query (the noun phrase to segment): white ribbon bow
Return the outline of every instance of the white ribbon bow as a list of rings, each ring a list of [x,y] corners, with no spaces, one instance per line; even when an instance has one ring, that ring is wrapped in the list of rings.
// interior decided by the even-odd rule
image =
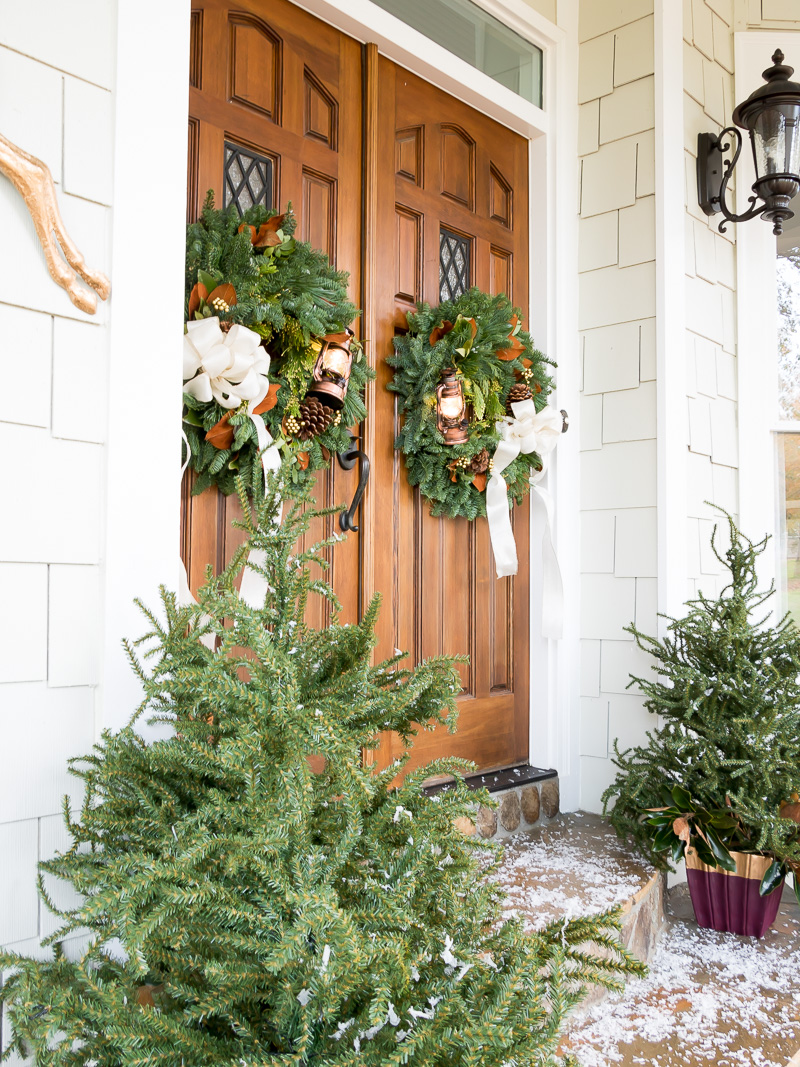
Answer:
[[[554,449],[562,432],[563,418],[559,411],[549,406],[537,413],[532,399],[512,404],[514,418],[507,417],[496,423],[496,431],[502,435],[493,457],[493,472],[486,489],[486,505],[490,536],[498,578],[514,575],[518,572],[517,554],[511,522],[507,485],[501,474],[519,454],[535,452],[543,459]],[[543,635],[559,638],[561,630],[561,610],[558,605],[563,597],[560,573],[550,533],[550,499],[546,491],[535,486],[544,475],[544,468],[530,478],[534,495],[539,497],[545,508],[545,526],[543,538],[543,595],[546,602],[542,614]]]
[[[264,399],[269,389],[269,357],[261,345],[261,337],[254,331],[235,323],[226,334],[222,331],[217,316],[188,322],[184,337],[183,368],[184,391],[202,402],[217,401],[222,407],[231,410],[239,407],[243,401],[250,401],[255,407]]]

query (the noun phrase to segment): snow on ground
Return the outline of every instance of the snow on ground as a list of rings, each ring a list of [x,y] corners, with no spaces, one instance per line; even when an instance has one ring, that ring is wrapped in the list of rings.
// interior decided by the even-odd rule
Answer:
[[[570,918],[599,913],[629,900],[655,872],[639,859],[632,863],[612,834],[613,848],[587,849],[585,839],[554,835],[542,840],[528,839],[522,845],[507,844],[502,866],[494,877],[509,897],[503,916],[508,917],[522,913],[528,930],[538,927],[556,918]]]
[[[610,1067],[615,1064],[646,1064],[652,1067],[688,1067],[695,1064],[713,1064],[719,1067],[784,1067],[800,1042],[800,991],[796,987],[798,939],[792,938],[772,944],[696,928],[692,923],[672,922],[667,929],[647,978],[630,982],[623,994],[615,995],[594,1007],[569,1036],[566,1045],[577,1055],[582,1067]]]

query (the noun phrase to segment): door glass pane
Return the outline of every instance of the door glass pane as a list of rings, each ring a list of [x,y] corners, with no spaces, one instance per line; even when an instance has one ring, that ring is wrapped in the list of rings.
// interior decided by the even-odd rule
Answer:
[[[800,624],[800,433],[782,433],[777,435],[779,469],[783,503],[781,515],[781,585],[783,594],[783,608],[791,613],[796,623]]]
[[[373,0],[382,8],[530,102],[542,107],[542,51],[469,0]]]
[[[442,227],[440,231],[440,297],[442,301],[455,299],[467,291],[470,285],[470,242],[468,238]]]
[[[273,164],[271,159],[232,143],[225,141],[224,178],[224,206],[234,203],[240,215],[249,208],[257,204],[272,208],[272,176]]]
[[[787,220],[782,236],[778,238],[777,277],[778,309],[778,345],[779,405],[778,418],[783,421],[800,420],[800,246],[800,216]]]

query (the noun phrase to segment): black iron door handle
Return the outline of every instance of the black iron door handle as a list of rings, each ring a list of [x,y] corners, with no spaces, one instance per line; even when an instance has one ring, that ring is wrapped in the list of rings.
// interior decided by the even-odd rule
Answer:
[[[342,470],[350,471],[360,459],[360,478],[350,508],[342,512],[339,517],[340,529],[344,532],[357,532],[359,528],[353,521],[360,505],[366,487],[370,472],[370,461],[365,452],[357,447],[358,439],[352,432],[348,431],[351,441],[351,445],[347,451],[338,453],[337,459]]]

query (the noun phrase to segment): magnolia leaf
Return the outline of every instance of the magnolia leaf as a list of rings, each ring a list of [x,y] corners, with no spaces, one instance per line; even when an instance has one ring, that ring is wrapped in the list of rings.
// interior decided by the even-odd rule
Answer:
[[[652,846],[654,851],[659,852],[671,847],[674,837],[671,826],[661,827],[653,838]]]
[[[682,859],[686,845],[681,839],[676,837],[673,841],[671,851],[671,856],[673,863],[678,863]]]
[[[693,810],[692,800],[690,794],[682,787],[675,785],[672,790],[672,797],[674,802],[681,810],[689,812]]]
[[[429,343],[432,347],[447,334],[453,329],[453,323],[446,319],[441,325],[434,327],[429,336]]]
[[[277,393],[281,386],[279,383],[270,383],[269,390],[266,397],[262,400],[260,404],[253,409],[253,414],[261,414],[271,410],[277,405]]]
[[[297,464],[301,470],[306,470],[308,467],[310,458],[308,453],[304,451],[301,451],[296,454]]]
[[[230,283],[221,283],[213,289],[208,296],[208,301],[211,305],[215,299],[223,300],[229,307],[236,305],[237,301],[237,296],[234,286]]]
[[[707,840],[716,861],[719,866],[733,874],[736,870],[736,863],[726,846],[722,842],[714,830],[709,826],[706,833]]]
[[[479,492],[484,492],[486,487],[487,476],[485,472],[476,474],[473,478],[472,483]]]
[[[183,416],[183,421],[190,425],[200,428],[202,429],[203,423],[197,412],[191,409],[187,409]]]
[[[207,433],[205,439],[216,448],[221,450],[230,448],[233,443],[234,437],[234,430],[229,421],[230,417],[230,413],[226,413]]]
[[[259,227],[254,237],[250,238],[255,248],[274,247],[283,243],[283,235],[278,233],[285,219],[285,214],[279,214],[269,219]]]
[[[685,817],[678,817],[672,824],[673,833],[688,846],[690,844],[691,836],[691,832],[689,823]]]
[[[190,320],[194,314],[200,307],[201,303],[208,299],[208,290],[206,286],[198,281],[193,287],[190,294],[188,313]]]
[[[251,244],[255,241],[257,232],[256,227],[250,224],[242,223],[238,228],[238,233],[242,233],[246,230],[248,230],[250,234]]]
[[[214,289],[221,280],[221,277],[218,277],[202,269],[198,269],[198,282],[202,283],[206,288],[208,292]]]
[[[524,351],[524,347],[518,338],[512,336],[508,338],[511,342],[510,346],[497,350],[496,354],[498,358],[505,361],[509,361],[515,359]]]
[[[783,865],[774,859],[763,876],[759,886],[759,893],[761,897],[769,895],[782,885],[785,875],[785,869]]]
[[[795,803],[783,804],[780,809],[780,816],[781,818],[790,820],[800,824],[800,803]]]

